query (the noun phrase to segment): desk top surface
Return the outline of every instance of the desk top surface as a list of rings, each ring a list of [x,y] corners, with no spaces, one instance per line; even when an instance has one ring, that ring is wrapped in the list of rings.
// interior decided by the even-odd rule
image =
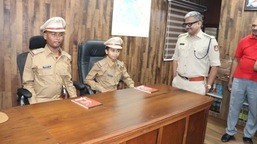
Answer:
[[[69,99],[31,105],[25,106],[20,106],[2,110],[5,113],[9,116],[9,121],[0,124],[0,143],[72,143],[83,143],[81,142],[91,143],[102,140],[135,130],[157,122],[162,121],[168,118],[173,118],[184,117],[189,114],[195,113],[200,109],[205,109],[209,107],[213,99],[209,97],[199,95],[181,90],[165,85],[151,85],[151,87],[159,89],[159,91],[150,94],[145,92],[140,91],[133,88],[98,94],[88,96],[104,104],[91,109],[87,109],[75,104]]]

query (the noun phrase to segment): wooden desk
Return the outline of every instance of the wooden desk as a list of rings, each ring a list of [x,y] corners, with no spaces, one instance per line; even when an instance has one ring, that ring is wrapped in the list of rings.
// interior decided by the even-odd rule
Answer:
[[[91,109],[86,109],[73,103],[69,99],[64,100],[12,108],[3,110],[10,118],[7,122],[0,124],[0,144],[10,143],[14,144],[22,143],[31,144],[35,143],[50,144],[77,144],[82,143],[89,144],[93,143],[120,144],[174,144],[203,144],[205,134],[208,112],[210,106],[213,100],[212,98],[180,90],[164,85],[153,85],[151,86],[160,90],[151,94],[139,91],[132,88],[94,95],[90,97],[104,104]]]

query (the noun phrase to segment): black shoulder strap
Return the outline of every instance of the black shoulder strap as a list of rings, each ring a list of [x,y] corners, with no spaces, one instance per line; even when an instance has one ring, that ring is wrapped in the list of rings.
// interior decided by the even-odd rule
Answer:
[[[211,40],[213,38],[210,38],[208,47],[207,51],[207,55],[208,53],[210,48]]]

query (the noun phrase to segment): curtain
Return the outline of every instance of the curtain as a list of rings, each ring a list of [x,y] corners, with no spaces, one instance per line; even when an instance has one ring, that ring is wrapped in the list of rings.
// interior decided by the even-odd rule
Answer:
[[[177,39],[179,35],[180,34],[186,32],[183,27],[182,24],[184,22],[184,18],[185,14],[189,12],[194,10],[199,12],[203,14],[204,15],[205,10],[206,12],[206,7],[198,4],[187,1],[179,0],[168,0],[168,11],[167,15],[166,32],[164,47],[163,59],[164,61],[168,61],[172,60],[172,56],[173,56]]]

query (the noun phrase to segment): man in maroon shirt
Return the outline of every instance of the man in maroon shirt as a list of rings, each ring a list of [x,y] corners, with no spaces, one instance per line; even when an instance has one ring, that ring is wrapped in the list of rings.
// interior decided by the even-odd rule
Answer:
[[[249,35],[240,40],[232,64],[228,86],[231,91],[228,119],[227,120],[227,125],[226,132],[221,138],[221,142],[227,142],[234,138],[234,136],[237,132],[236,126],[241,108],[246,99],[248,103],[248,107],[249,111],[246,123],[244,129],[244,135],[243,140],[245,143],[252,144],[252,139],[257,129],[257,91],[256,93],[257,87],[257,71],[254,71],[254,65],[257,59],[257,19],[255,19],[252,24],[252,34]]]

